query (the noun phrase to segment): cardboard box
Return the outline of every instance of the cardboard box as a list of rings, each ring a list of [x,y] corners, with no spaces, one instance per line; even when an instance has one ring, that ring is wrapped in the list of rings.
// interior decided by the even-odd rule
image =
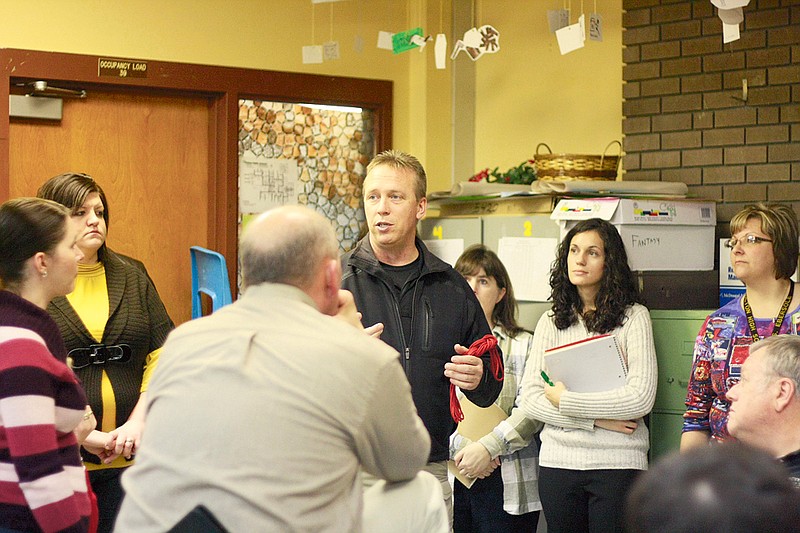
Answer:
[[[610,222],[615,226],[623,239],[631,268],[635,271],[672,271],[714,270],[714,241],[716,218],[716,210],[714,201],[661,199],[589,198],[583,199],[563,199],[558,203],[551,216],[561,226],[561,239],[578,221],[593,218],[601,218]]]

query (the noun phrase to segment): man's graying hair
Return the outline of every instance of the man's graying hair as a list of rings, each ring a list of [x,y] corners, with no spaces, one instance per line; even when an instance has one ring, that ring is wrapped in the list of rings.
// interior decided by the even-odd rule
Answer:
[[[317,214],[316,216],[303,217],[302,221],[294,220],[284,226],[281,231],[270,235],[257,237],[246,233],[242,241],[240,253],[242,268],[243,284],[245,288],[267,282],[288,284],[301,288],[308,286],[316,273],[316,267],[325,259],[338,257],[339,246],[329,220]]]
[[[795,384],[795,395],[800,397],[800,337],[793,335],[775,335],[760,340],[750,346],[749,353],[752,354],[763,349],[767,349],[764,355],[767,367],[775,376],[792,379]]]

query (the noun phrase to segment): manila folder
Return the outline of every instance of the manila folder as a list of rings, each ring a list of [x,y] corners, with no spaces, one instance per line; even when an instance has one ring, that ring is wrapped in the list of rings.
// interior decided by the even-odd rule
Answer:
[[[460,404],[465,418],[458,425],[458,432],[463,436],[475,442],[487,434],[492,432],[495,427],[503,420],[507,418],[506,414],[498,405],[494,404],[486,408],[481,408],[470,401],[464,396],[460,396]],[[460,473],[451,459],[448,463],[448,467],[450,471],[466,488],[470,488],[475,481],[475,478],[468,478]]]

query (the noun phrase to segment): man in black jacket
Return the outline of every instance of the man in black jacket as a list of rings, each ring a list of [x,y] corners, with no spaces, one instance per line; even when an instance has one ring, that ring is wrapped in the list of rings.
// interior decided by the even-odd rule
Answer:
[[[482,407],[491,406],[503,386],[491,373],[488,353],[479,358],[465,354],[469,345],[491,332],[477,299],[468,284],[451,266],[434,256],[416,236],[416,224],[423,217],[427,208],[425,170],[415,157],[398,151],[386,151],[376,156],[369,165],[363,188],[365,213],[369,232],[343,259],[343,288],[352,292],[365,325],[383,324],[382,339],[399,352],[418,412],[431,436],[431,452],[427,469],[441,481],[447,506],[452,520],[452,492],[447,478],[448,440],[455,427],[449,408],[449,387],[451,383],[461,389],[470,401]]]

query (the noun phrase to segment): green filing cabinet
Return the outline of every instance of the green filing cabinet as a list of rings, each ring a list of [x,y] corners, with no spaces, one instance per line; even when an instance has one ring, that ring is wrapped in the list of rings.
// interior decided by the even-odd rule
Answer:
[[[693,361],[693,350],[696,337],[705,319],[713,311],[707,310],[650,310],[658,365],[658,384],[655,403],[650,418],[650,458],[651,462],[663,455],[679,449],[687,389]]]

